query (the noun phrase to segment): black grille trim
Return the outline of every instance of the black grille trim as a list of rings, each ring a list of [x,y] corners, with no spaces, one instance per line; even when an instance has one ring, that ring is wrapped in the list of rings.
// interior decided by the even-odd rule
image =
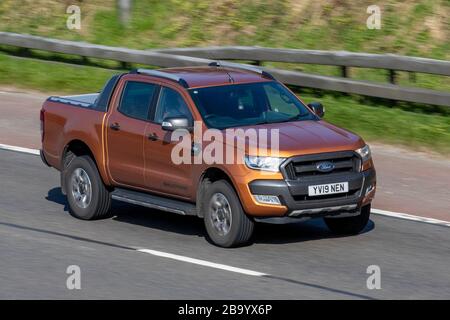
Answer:
[[[300,156],[296,156],[288,159],[280,168],[283,175],[286,180],[300,180],[310,178],[308,177],[334,175],[340,173],[360,172],[361,166],[361,160],[358,154],[352,151],[339,151],[341,152],[324,153]],[[317,164],[323,161],[329,161],[335,164],[335,169],[329,172],[321,172],[316,169]]]

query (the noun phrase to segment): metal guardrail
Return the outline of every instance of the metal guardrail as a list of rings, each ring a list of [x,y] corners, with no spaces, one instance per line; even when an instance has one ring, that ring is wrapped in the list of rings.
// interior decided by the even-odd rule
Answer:
[[[50,52],[77,55],[87,57],[112,60],[124,62],[150,65],[164,67],[182,66],[203,65],[210,63],[212,60],[167,54],[117,47],[112,47],[82,42],[69,41],[28,35],[4,32],[0,32],[0,44],[7,45],[23,48],[41,50]]]
[[[352,67],[378,68],[450,76],[450,62],[446,61],[393,55],[381,55],[360,53],[283,49],[276,49],[253,47],[220,47],[150,50],[138,50],[47,38],[28,35],[0,32],[0,44],[14,46],[29,49],[35,49],[58,53],[62,53],[94,58],[106,59],[129,63],[134,63],[165,67],[206,65],[216,59],[231,60],[265,61],[318,64],[340,66],[345,68]],[[343,77],[335,77],[315,75],[302,72],[277,69],[262,68],[284,83],[297,86],[350,93],[395,100],[446,106],[450,107],[450,93],[426,89],[399,86],[391,83],[380,83],[350,79]]]
[[[256,47],[232,46],[226,47],[183,48],[155,50],[150,50],[157,52],[211,59],[236,60],[263,61],[309,64],[329,65],[347,67],[375,68],[391,70],[405,71],[450,76],[450,61],[438,60],[416,57],[403,56],[392,54],[379,54],[357,53],[342,51],[302,50],[296,49],[283,49]]]

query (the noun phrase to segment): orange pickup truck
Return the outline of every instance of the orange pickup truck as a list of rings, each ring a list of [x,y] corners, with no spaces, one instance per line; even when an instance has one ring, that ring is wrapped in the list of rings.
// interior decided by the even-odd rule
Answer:
[[[42,141],[41,157],[44,163],[60,171],[62,192],[67,195],[71,215],[88,220],[109,217],[112,199],[185,215],[193,215],[203,218],[208,236],[214,244],[224,247],[238,246],[249,242],[256,222],[293,222],[322,217],[331,231],[342,234],[356,234],[364,229],[369,219],[371,202],[376,190],[376,175],[369,147],[359,136],[323,121],[324,109],[320,102],[306,105],[287,88],[268,73],[255,67],[226,63],[214,63],[208,66],[153,70],[141,69],[114,76],[108,81],[100,93],[63,97],[51,96],[44,104],[40,113]],[[226,156],[226,160],[220,158],[220,146]],[[257,132],[257,143],[252,145],[253,135]],[[261,132],[269,134],[263,140]]]

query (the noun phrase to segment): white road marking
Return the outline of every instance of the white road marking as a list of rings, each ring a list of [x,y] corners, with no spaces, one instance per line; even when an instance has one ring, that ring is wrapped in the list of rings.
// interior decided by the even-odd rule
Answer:
[[[371,213],[403,219],[413,221],[417,221],[432,224],[445,226],[450,227],[450,221],[447,221],[430,218],[414,215],[403,213],[389,211],[378,209],[371,209]],[[29,154],[35,155],[39,155],[39,150],[20,147],[2,144],[0,144],[0,149],[14,151]]]
[[[218,269],[225,270],[230,272],[234,272],[252,276],[262,277],[263,276],[267,276],[268,274],[263,273],[246,269],[239,268],[230,266],[197,259],[164,252],[147,249],[138,249],[137,251],[157,256],[171,259],[185,262],[204,266]]]
[[[439,219],[430,218],[419,216],[403,213],[387,211],[385,210],[375,209],[371,209],[371,213],[381,215],[398,218],[407,220],[416,221],[432,224],[439,225],[450,227],[450,221],[438,220]]]
[[[4,144],[0,144],[0,149],[12,151],[29,154],[35,155],[39,155],[39,150],[35,149],[26,148],[14,146]]]

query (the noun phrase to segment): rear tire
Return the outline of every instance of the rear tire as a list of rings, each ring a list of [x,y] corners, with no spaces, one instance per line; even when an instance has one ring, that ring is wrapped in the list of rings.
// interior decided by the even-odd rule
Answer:
[[[213,183],[209,184],[202,198],[202,212],[207,233],[211,241],[218,246],[227,248],[241,246],[247,244],[253,233],[254,227],[254,223],[245,213],[243,209],[238,196],[230,184],[224,180],[220,180]]]
[[[332,232],[336,234],[343,235],[354,235],[360,233],[366,226],[369,220],[370,214],[371,205],[370,204],[361,208],[361,212],[358,216],[342,218],[324,218],[325,223]]]
[[[64,179],[68,202],[71,215],[79,219],[86,220],[92,220],[106,218],[110,216],[111,198],[110,193],[105,186],[100,176],[96,166],[91,157],[87,156],[80,156],[73,159],[64,171],[65,176]]]

